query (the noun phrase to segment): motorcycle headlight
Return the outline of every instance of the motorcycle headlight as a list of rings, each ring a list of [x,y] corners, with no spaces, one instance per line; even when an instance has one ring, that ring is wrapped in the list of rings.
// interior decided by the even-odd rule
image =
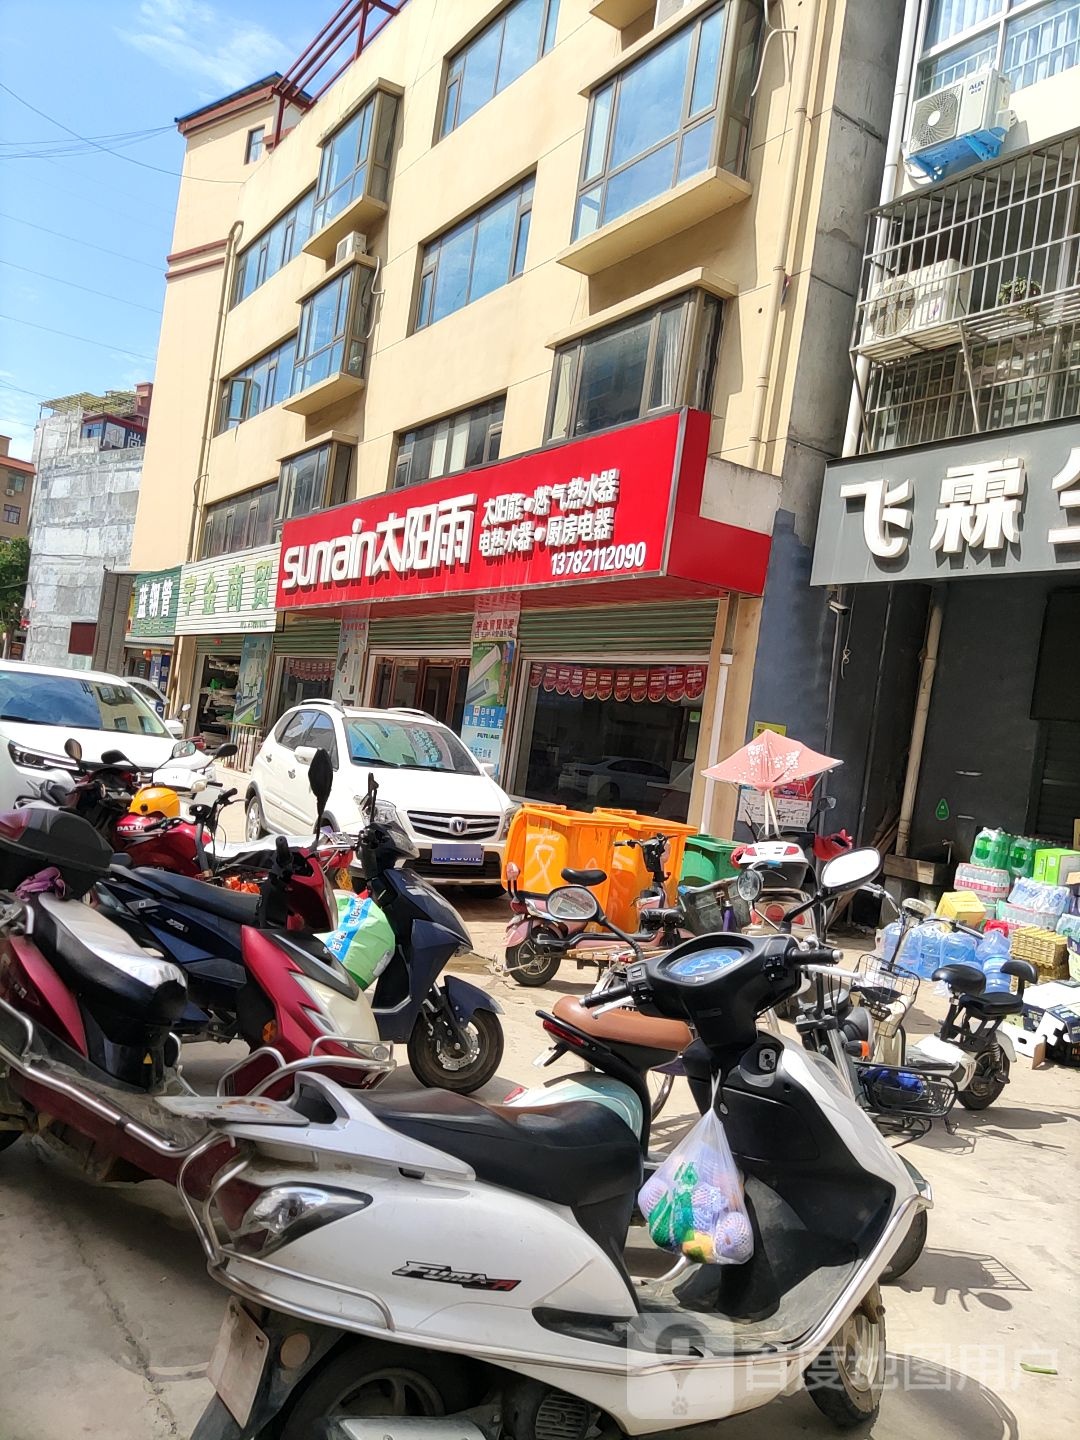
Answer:
[[[360,1192],[337,1190],[314,1185],[283,1184],[262,1191],[247,1210],[237,1230],[232,1233],[233,1248],[242,1254],[264,1257],[323,1226],[367,1208],[372,1202],[372,1196]]]

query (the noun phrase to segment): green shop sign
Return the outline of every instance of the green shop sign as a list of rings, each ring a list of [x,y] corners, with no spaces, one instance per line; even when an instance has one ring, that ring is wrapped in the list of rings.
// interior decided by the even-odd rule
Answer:
[[[176,622],[180,592],[181,566],[170,569],[136,574],[133,585],[130,621],[127,634],[129,641],[171,638],[176,634]]]
[[[180,573],[176,634],[209,634],[272,631],[276,623],[275,597],[280,546],[275,543],[185,565]]]

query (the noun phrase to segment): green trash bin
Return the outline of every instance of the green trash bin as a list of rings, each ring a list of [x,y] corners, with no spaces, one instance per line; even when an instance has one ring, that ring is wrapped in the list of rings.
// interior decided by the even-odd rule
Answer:
[[[680,883],[691,885],[706,885],[721,879],[732,878],[738,874],[738,868],[731,863],[731,855],[739,846],[738,842],[713,837],[706,834],[700,834],[688,838],[685,843],[684,857],[680,877]]]

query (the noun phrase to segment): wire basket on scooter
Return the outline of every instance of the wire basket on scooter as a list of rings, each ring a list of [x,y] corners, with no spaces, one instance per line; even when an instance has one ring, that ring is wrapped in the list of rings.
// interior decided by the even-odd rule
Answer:
[[[870,1108],[882,1116],[931,1121],[935,1118],[946,1118],[957,1100],[957,1086],[951,1077],[912,1068],[887,1066],[871,1062],[856,1062],[855,1068],[863,1093]]]
[[[685,928],[695,935],[705,935],[724,931],[726,911],[731,910],[732,918],[727,927],[743,930],[750,922],[750,906],[734,889],[735,880],[723,879],[700,887],[679,886],[679,898]]]
[[[869,953],[859,957],[856,968],[862,980],[857,989],[861,1002],[870,1012],[880,1035],[890,1038],[896,1034],[919,991],[919,977],[912,972],[894,967],[876,955]]]

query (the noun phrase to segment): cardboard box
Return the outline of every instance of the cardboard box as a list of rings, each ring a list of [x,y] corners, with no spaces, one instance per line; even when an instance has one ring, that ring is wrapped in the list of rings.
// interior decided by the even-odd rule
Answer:
[[[1023,1030],[1045,1040],[1047,1057],[1059,1063],[1080,1066],[1080,982],[1073,980],[1061,980],[1026,988],[1023,999]]]

